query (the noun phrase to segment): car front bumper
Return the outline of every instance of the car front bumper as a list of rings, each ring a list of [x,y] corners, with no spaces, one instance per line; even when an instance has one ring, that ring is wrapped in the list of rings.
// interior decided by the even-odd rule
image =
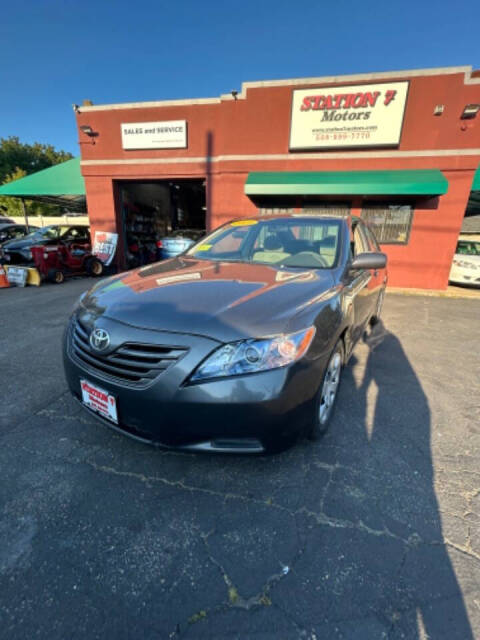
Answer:
[[[462,274],[457,272],[449,277],[449,282],[452,284],[459,284],[466,285],[474,287],[480,287],[480,274],[471,275],[467,274]]]
[[[80,380],[86,380],[115,396],[117,402],[118,426],[103,418],[99,419],[112,427],[136,438],[168,447],[197,450],[252,452],[280,449],[289,444],[306,428],[313,417],[315,398],[327,359],[309,360],[305,358],[292,366],[254,374],[214,380],[188,385],[187,378],[198,364],[220,344],[210,339],[181,334],[166,334],[128,327],[128,343],[135,340],[144,343],[155,341],[162,344],[169,340],[174,343],[187,345],[189,350],[186,356],[158,376],[146,387],[136,388],[104,375],[78,359],[72,347],[72,325],[66,331],[64,349],[64,363],[66,377],[71,393],[81,402]],[[109,330],[116,324],[122,333],[126,328],[108,320]]]
[[[29,257],[28,254],[22,252],[22,253],[14,251],[10,252],[4,251],[0,258],[5,264],[18,265],[27,265],[29,266],[34,264],[33,258]]]

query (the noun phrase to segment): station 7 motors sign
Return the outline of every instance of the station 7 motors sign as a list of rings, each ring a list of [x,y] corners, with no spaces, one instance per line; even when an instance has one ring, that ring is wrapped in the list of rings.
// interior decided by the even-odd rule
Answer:
[[[398,82],[337,87],[300,89],[293,91],[291,124],[289,150],[301,150],[346,147],[380,147],[397,146],[400,140],[409,82]]]

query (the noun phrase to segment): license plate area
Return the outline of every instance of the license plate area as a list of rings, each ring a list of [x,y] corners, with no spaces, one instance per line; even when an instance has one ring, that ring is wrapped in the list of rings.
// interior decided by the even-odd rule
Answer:
[[[107,419],[113,423],[118,425],[118,419],[116,399],[113,395],[102,389],[96,385],[86,380],[82,379],[80,382],[82,395],[82,403],[89,408],[101,416]]]

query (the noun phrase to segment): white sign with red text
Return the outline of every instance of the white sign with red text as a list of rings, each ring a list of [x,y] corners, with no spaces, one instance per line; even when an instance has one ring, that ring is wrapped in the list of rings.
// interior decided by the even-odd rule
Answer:
[[[118,238],[118,234],[113,232],[96,231],[95,234],[94,243],[92,252],[105,266],[109,266],[111,263],[115,254]]]
[[[409,83],[405,81],[377,84],[301,89],[293,91],[289,150],[301,150],[344,147],[379,147],[396,146],[400,143],[400,139]]]
[[[95,385],[85,380],[81,380],[82,401],[87,406],[103,417],[108,419],[118,425],[118,420],[116,404],[116,400],[114,396],[101,389]]]

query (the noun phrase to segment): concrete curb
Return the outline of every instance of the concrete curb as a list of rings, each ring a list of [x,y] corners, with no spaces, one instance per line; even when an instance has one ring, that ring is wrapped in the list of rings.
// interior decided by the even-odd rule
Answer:
[[[387,293],[392,294],[422,296],[437,297],[463,299],[471,299],[480,301],[480,289],[470,289],[450,286],[445,290],[435,290],[423,289],[407,288],[387,287]]]

